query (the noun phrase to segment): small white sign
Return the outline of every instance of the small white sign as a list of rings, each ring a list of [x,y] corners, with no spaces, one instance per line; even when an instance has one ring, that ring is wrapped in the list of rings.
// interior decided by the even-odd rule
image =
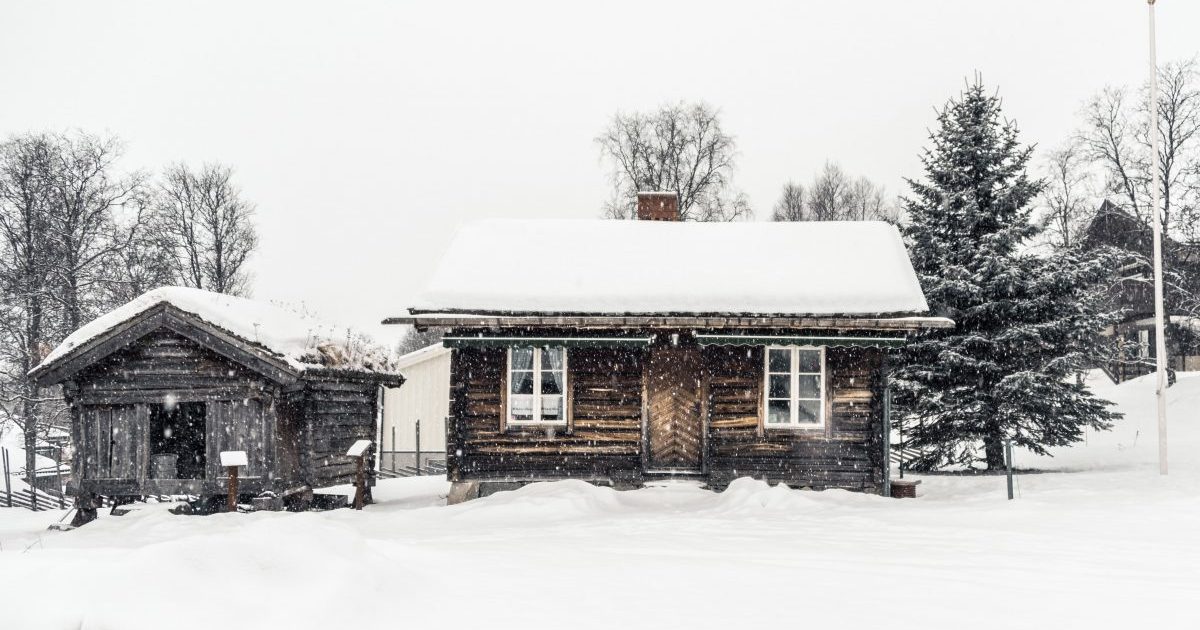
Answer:
[[[372,445],[372,440],[357,440],[348,450],[346,454],[349,456],[358,457],[362,456],[368,448]]]
[[[222,451],[220,454],[221,467],[242,466],[246,466],[248,463],[247,455],[245,451]]]

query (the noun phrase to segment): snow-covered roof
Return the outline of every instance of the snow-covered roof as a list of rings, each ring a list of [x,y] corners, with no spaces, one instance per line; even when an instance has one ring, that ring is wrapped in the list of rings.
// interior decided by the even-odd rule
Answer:
[[[163,287],[148,292],[86,324],[70,335],[32,371],[38,371],[65,357],[74,350],[148,311],[164,303],[230,333],[248,343],[259,347],[299,371],[311,369],[346,369],[385,373],[395,373],[389,353],[352,329],[324,322],[309,316],[272,304],[240,297],[183,287]]]
[[[446,347],[440,342],[413,351],[398,357],[395,361],[395,367],[400,370],[404,369],[447,354],[452,350]]]
[[[929,309],[897,228],[884,222],[754,222],[718,223],[596,220],[484,220],[465,225],[458,231],[420,298],[409,310],[414,313],[460,312],[652,314],[746,314],[799,315],[921,313]]]

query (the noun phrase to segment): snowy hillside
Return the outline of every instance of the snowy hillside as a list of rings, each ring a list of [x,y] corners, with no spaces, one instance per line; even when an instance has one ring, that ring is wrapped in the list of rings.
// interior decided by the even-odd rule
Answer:
[[[1086,442],[1072,447],[1055,449],[1051,458],[1016,457],[1019,467],[1030,466],[1052,470],[1094,470],[1157,469],[1157,429],[1154,374],[1148,375],[1116,386],[1098,371],[1089,374],[1088,384],[1099,397],[1112,401],[1125,416],[1111,431],[1103,432],[1088,431]],[[1168,434],[1172,467],[1175,471],[1196,473],[1200,464],[1200,372],[1178,373],[1177,383],[1168,389]]]
[[[842,491],[806,492],[741,479],[720,495],[684,485],[618,492],[577,482],[541,484],[452,507],[442,505],[447,483],[434,477],[387,481],[379,488],[380,503],[365,510],[298,514],[267,513],[182,517],[155,505],[123,517],[107,516],[72,533],[44,531],[60,514],[0,509],[0,590],[6,600],[39,605],[2,607],[1,628],[254,628],[431,627],[496,628],[747,628],[761,626],[865,628],[1200,628],[1200,552],[1194,540],[1200,525],[1200,462],[1196,416],[1200,411],[1200,375],[1183,375],[1171,394],[1173,473],[1165,479],[1156,473],[1152,383],[1144,380],[1119,386],[1093,381],[1100,394],[1114,398],[1128,417],[1113,431],[1047,459],[1018,454],[1019,466],[1081,471],[1020,476],[1018,501],[1006,501],[1003,477],[924,477],[919,499],[900,501]],[[196,600],[211,594],[211,606]]]

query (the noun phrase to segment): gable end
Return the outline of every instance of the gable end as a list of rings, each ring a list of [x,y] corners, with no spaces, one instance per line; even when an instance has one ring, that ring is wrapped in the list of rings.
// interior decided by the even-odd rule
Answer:
[[[158,330],[167,330],[186,338],[277,383],[290,387],[300,375],[283,360],[274,356],[252,343],[198,318],[169,304],[161,304],[147,310],[121,324],[73,349],[52,363],[40,365],[29,373],[41,388],[58,384]]]

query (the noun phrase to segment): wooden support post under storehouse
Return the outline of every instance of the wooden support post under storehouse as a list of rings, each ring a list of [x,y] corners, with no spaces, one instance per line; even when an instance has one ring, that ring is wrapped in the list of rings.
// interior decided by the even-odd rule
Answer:
[[[421,462],[421,452],[420,429],[420,419],[418,418],[415,422],[415,465],[417,477],[418,476],[422,475]]]
[[[226,510],[228,512],[236,512],[237,508],[238,486],[238,467],[247,465],[248,459],[245,451],[222,451],[220,454],[220,464],[227,469],[228,479],[228,492]]]
[[[347,456],[356,458],[356,472],[355,483],[354,510],[361,510],[365,502],[366,493],[365,457],[372,444],[371,440],[358,440],[347,451]]]

